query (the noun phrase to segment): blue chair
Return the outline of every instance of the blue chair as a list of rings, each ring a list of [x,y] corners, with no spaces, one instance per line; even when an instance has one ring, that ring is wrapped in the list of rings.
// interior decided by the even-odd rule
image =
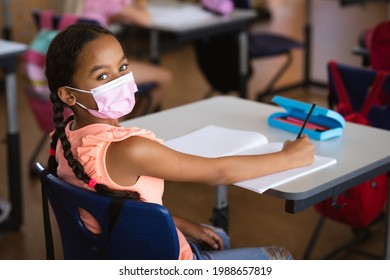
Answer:
[[[258,93],[256,99],[261,102],[265,97],[279,93],[290,89],[290,87],[275,89],[275,86],[291,64],[293,59],[292,52],[294,49],[303,48],[303,44],[291,38],[282,35],[267,33],[252,33],[249,38],[249,53],[251,59],[256,59],[284,55],[286,58],[285,62],[282,64],[270,81],[266,86],[264,90]]]
[[[86,259],[90,260],[101,259],[116,259],[137,260],[160,259],[179,259],[179,243],[176,229],[171,216],[167,209],[161,205],[126,199],[120,199],[102,195],[75,186],[67,183],[50,173],[40,163],[35,163],[34,168],[39,175],[41,182],[47,259],[54,259],[54,250],[49,211],[49,201],[57,222],[61,238],[64,259]],[[97,235],[90,232],[81,221],[78,208],[83,208],[96,218],[102,229],[102,233]]]
[[[377,75],[377,71],[365,68],[352,66],[340,63],[337,63],[337,68],[342,79],[350,101],[354,111],[360,111],[366,97],[368,91],[372,85]],[[382,94],[380,99],[385,103],[377,106],[373,106],[367,116],[371,126],[384,129],[390,130],[390,106],[389,102],[390,98],[390,73],[384,82],[382,89]],[[334,77],[328,66],[328,80],[329,85],[328,104],[329,108],[333,108],[338,102],[338,89],[335,84]]]

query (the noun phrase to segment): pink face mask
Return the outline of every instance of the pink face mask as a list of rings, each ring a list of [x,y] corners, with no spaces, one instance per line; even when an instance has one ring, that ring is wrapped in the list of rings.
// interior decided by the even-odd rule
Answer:
[[[138,90],[134,80],[132,72],[128,73],[107,83],[88,91],[66,86],[66,88],[72,89],[78,91],[92,94],[95,101],[98,107],[98,110],[90,109],[78,102],[75,103],[85,109],[92,115],[99,118],[108,119],[117,119],[128,114],[133,110],[135,103],[135,93]]]

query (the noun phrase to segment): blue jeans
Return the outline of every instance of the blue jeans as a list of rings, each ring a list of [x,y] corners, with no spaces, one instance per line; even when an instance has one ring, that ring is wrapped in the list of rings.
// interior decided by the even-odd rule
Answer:
[[[223,229],[205,225],[210,227],[214,229],[218,235],[220,235],[222,239],[225,247],[221,250],[204,250],[200,244],[193,241],[192,240],[188,240],[194,254],[194,260],[280,260],[291,260],[292,257],[289,251],[284,248],[275,246],[265,247],[257,247],[241,248],[231,249],[229,237]]]

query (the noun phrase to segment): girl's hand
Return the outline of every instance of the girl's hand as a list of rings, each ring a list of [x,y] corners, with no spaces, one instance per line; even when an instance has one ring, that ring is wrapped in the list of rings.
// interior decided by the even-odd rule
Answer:
[[[314,160],[314,148],[313,144],[311,144],[307,135],[302,135],[300,138],[294,141],[285,141],[284,144],[283,148],[283,152],[285,152],[291,160],[292,164],[296,166],[304,166],[312,164]]]
[[[214,250],[219,250],[223,249],[223,243],[222,239],[212,228],[196,223],[190,221],[183,218],[177,217],[173,217],[175,223],[179,230],[186,236],[192,239],[196,242],[201,244],[203,243],[207,245]]]

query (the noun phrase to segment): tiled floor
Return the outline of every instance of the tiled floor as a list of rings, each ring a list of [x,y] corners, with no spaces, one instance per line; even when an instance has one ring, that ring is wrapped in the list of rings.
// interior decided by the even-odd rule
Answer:
[[[312,208],[303,211],[293,215],[285,213],[283,200],[261,195],[233,186],[229,186],[229,232],[231,236],[232,245],[238,247],[244,246],[281,245],[289,249],[297,260],[301,258],[319,216]],[[38,179],[30,178],[27,163],[33,148],[39,140],[41,135],[29,109],[22,89],[23,79],[18,76],[19,88],[19,121],[21,129],[22,182],[24,222],[20,231],[0,232],[0,259],[45,259],[44,248],[40,190]],[[163,109],[185,104],[202,98],[209,88],[195,61],[195,55],[191,45],[163,54],[161,64],[173,72],[175,80],[171,90],[164,100]],[[207,223],[214,204],[214,187],[198,184],[182,184],[167,182],[164,202],[173,214],[184,216],[198,222]],[[297,38],[302,38],[301,28],[304,21],[304,0],[274,0],[270,1],[273,15],[272,21],[259,24],[256,28],[267,30],[273,30],[295,34]],[[312,257],[317,260],[340,244],[349,240],[353,235],[348,227],[328,220]],[[280,61],[276,58],[253,62],[254,73],[249,83],[250,99],[260,89]],[[3,143],[5,138],[5,97],[3,92],[0,92],[0,136],[2,141],[0,145],[0,197],[7,197],[7,172],[5,159],[6,147]],[[326,90],[317,88],[295,90],[284,94],[290,97],[308,101],[314,100],[322,106],[326,106]],[[383,249],[383,228],[379,226],[371,238],[362,244],[364,248],[380,255]],[[298,51],[294,54],[295,59],[291,69],[281,83],[285,84],[289,82],[299,80],[302,75],[302,53]],[[314,61],[315,65],[313,72],[318,77],[323,78],[321,60],[325,58],[316,54]],[[331,1],[317,1],[316,8],[337,9],[336,4],[322,3]],[[364,255],[342,254],[337,258],[344,259],[365,259]],[[57,256],[61,258],[58,234],[55,230]],[[349,45],[342,45],[343,50],[335,53],[349,53]],[[42,152],[38,160],[46,162],[46,155]],[[358,61],[358,59],[344,56],[346,60]],[[314,46],[323,44],[318,41]],[[377,9],[369,6],[368,9]],[[317,12],[318,19],[321,14]]]

